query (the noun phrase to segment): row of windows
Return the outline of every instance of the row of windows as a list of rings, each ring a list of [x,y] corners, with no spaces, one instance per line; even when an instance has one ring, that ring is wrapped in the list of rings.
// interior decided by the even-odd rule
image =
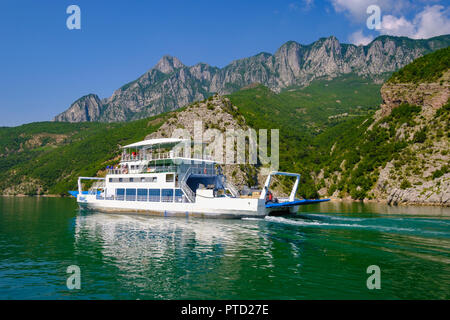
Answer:
[[[115,199],[122,201],[139,201],[162,202],[184,202],[185,200],[181,189],[131,189],[117,188],[115,194]]]
[[[157,182],[157,177],[128,177],[126,178],[109,178],[109,182],[111,183],[124,182]],[[173,182],[174,180],[174,174],[167,174],[166,177],[166,182]]]
[[[135,178],[131,177],[129,178],[109,178],[109,182],[113,183],[122,182],[157,182],[157,177],[143,177]]]

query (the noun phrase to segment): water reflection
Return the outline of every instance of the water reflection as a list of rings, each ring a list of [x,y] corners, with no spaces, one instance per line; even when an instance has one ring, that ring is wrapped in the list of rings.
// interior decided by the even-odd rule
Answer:
[[[194,291],[187,297],[202,296],[202,290],[215,290],[228,288],[231,292],[233,283],[238,282],[246,268],[253,263],[257,269],[270,271],[274,268],[273,257],[273,245],[271,239],[261,231],[257,224],[231,220],[215,220],[168,218],[115,214],[94,213],[77,215],[75,227],[75,252],[80,255],[93,255],[92,251],[99,250],[103,260],[113,267],[118,283],[133,290],[140,287],[148,296],[149,292],[155,292],[155,298],[172,296],[179,297],[188,291]],[[291,250],[298,251],[294,244]]]
[[[75,202],[70,199],[28,198],[0,198],[0,298],[107,299],[362,299],[404,299],[423,298],[448,299],[450,290],[450,229],[449,208],[410,207],[394,207],[356,203],[335,203],[304,207],[298,217],[238,220],[216,220],[152,217],[138,215],[84,214],[77,211]],[[378,264],[382,271],[382,291],[369,291],[366,286],[367,265]],[[81,267],[82,290],[68,290],[65,284],[67,278],[66,267],[75,264]]]
[[[100,239],[106,253],[113,247],[135,248],[139,249],[143,246],[151,245],[146,252],[149,256],[160,258],[164,256],[170,251],[178,247],[191,246],[194,251],[204,252],[221,247],[228,243],[239,243],[251,238],[258,239],[258,228],[251,224],[245,227],[231,220],[211,220],[150,217],[145,216],[114,214],[95,213],[93,214],[79,214],[76,219],[75,236],[76,244],[87,239]],[[110,253],[115,256],[117,249]]]
[[[433,298],[446,296],[445,288],[449,287],[445,280],[449,274],[448,265],[450,261],[450,232],[447,220],[428,217],[402,215],[394,218],[370,212],[345,212],[345,207],[337,206],[333,214],[330,209],[319,211],[303,212],[297,217],[270,217],[265,219],[223,220],[169,218],[134,215],[93,213],[76,215],[75,224],[74,250],[80,262],[87,258],[84,267],[88,273],[87,279],[96,279],[87,285],[98,296],[100,291],[105,290],[114,298],[187,299],[233,299],[368,298],[403,298],[422,297],[436,287],[440,290],[433,293]],[[367,290],[365,283],[367,266],[372,264],[380,265],[386,277],[384,291],[380,293]],[[423,270],[430,270],[424,276]]]

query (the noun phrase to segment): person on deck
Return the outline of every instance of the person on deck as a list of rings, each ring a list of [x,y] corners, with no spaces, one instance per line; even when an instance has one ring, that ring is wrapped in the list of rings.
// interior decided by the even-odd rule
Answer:
[[[273,195],[270,190],[267,189],[267,186],[266,189],[266,196],[265,203],[267,204],[268,202],[272,202],[273,200]]]

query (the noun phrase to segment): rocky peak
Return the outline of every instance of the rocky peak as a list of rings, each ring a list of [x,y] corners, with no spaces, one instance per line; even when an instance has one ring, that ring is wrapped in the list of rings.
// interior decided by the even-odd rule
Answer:
[[[184,67],[184,65],[178,58],[168,55],[164,55],[157,63],[153,68],[153,69],[158,70],[162,72],[167,74],[172,72],[176,69]]]
[[[82,97],[77,100],[70,106],[68,110],[54,117],[54,121],[79,122],[91,121],[95,121],[99,118],[102,106],[102,103],[98,96],[94,94],[89,94]]]

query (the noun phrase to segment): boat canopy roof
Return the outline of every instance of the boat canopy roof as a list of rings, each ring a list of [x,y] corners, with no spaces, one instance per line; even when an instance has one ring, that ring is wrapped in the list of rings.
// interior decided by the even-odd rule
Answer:
[[[121,147],[124,148],[134,148],[150,146],[157,145],[160,147],[166,147],[170,146],[175,145],[182,142],[190,142],[190,139],[169,138],[159,138],[157,139],[153,139],[145,140],[131,144]]]

